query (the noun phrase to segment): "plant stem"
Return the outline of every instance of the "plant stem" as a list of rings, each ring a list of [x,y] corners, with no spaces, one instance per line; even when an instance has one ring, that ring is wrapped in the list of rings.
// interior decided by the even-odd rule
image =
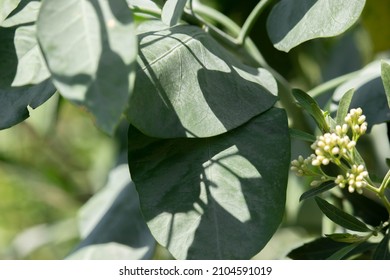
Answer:
[[[325,93],[330,90],[335,88],[341,84],[354,77],[358,74],[359,71],[355,71],[335,78],[324,83],[314,88],[307,92],[311,97],[315,98]]]
[[[262,0],[264,1],[260,1],[252,11],[244,23],[239,34],[237,38],[237,42],[239,45],[243,45],[245,41],[245,40],[249,35],[256,21],[261,14],[267,6],[273,2],[275,0]]]

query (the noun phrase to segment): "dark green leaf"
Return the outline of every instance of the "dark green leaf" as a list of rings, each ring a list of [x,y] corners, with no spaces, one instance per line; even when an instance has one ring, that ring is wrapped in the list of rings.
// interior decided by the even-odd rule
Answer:
[[[299,89],[293,89],[292,93],[295,98],[297,101],[303,108],[305,110],[311,115],[317,124],[320,129],[324,132],[328,132],[329,130],[329,126],[325,119],[324,115],[322,111],[315,100],[309,95],[305,92]]]
[[[132,124],[146,135],[160,138],[183,137],[209,137],[224,133],[241,125],[257,115],[269,109],[276,102],[277,86],[276,81],[270,73],[263,69],[255,69],[242,64],[231,55],[208,34],[196,26],[180,25],[169,29],[159,21],[149,22],[139,26],[140,32],[140,52],[138,61],[139,65],[134,91],[128,114]]]
[[[389,260],[390,258],[389,246],[390,234],[390,230],[388,230],[384,237],[378,245],[373,255],[373,259],[378,260]]]
[[[349,108],[362,108],[363,112],[367,119],[366,120],[368,124],[368,131],[370,131],[373,125],[385,122],[390,121],[390,108],[389,108],[384,86],[381,79],[381,61],[374,61],[361,70],[356,76],[338,87],[333,96],[333,102],[337,103],[345,93],[353,87],[355,91]]]
[[[267,20],[267,30],[272,42],[277,49],[287,52],[296,46],[306,41],[316,38],[329,37],[336,36],[344,32],[357,21],[365,5],[365,0],[338,0],[334,1],[324,0],[302,0],[298,1],[282,0],[274,6]]]
[[[126,2],[122,0],[114,1],[94,0],[90,1],[84,0],[60,0],[56,1],[44,0],[39,15],[37,25],[37,33],[55,85],[64,97],[88,109],[93,115],[98,126],[106,132],[112,134],[120,120],[123,112],[127,109],[133,83],[137,48],[135,29],[131,13]]]
[[[138,195],[130,178],[127,164],[123,163],[115,167],[110,173],[107,184],[102,190],[95,195],[84,205],[79,214],[80,226],[80,231],[82,240],[76,249],[68,258],[73,259],[139,259],[150,258],[153,253],[155,242],[139,210],[139,204]]]
[[[327,258],[327,260],[340,260],[347,256],[350,252],[360,245],[360,243],[354,243],[340,249],[336,252]]]
[[[312,143],[316,141],[316,137],[313,135],[300,130],[290,128],[289,130],[290,132],[290,136],[293,138],[305,141],[310,142]]]
[[[288,255],[288,257],[297,260],[323,260],[336,252],[342,248],[347,247],[348,243],[337,242],[329,238],[324,238],[324,237],[312,241],[303,245],[302,246],[291,251]]]
[[[355,193],[350,193],[347,189],[343,189],[343,195],[349,202],[352,206],[352,211],[353,215],[362,219],[366,223],[375,227],[384,221],[388,220],[388,213],[385,207],[377,202],[371,199],[359,194]]]
[[[319,197],[315,197],[317,204],[323,213],[331,220],[337,224],[344,227],[344,228],[360,232],[367,232],[371,231],[366,225],[366,224],[362,222],[353,216],[343,211],[329,203],[325,200]]]
[[[333,181],[331,182],[326,182],[322,184],[318,187],[311,189],[303,193],[300,197],[299,201],[302,201],[316,196],[333,188],[336,186],[334,182]]]
[[[35,108],[39,106],[52,96],[56,91],[56,90],[50,81],[48,80],[37,85],[31,87],[13,88],[6,90],[0,89],[0,129],[8,128],[26,119],[29,115],[27,107]]]
[[[284,210],[286,187],[290,157],[290,146],[286,115],[283,110],[273,108],[228,133],[208,138],[180,138],[163,140],[145,136],[131,126],[129,133],[129,161],[130,171],[140,196],[141,208],[148,225],[157,241],[168,248],[175,257],[181,259],[248,259],[261,250],[274,233],[282,219]],[[238,247],[237,240],[243,240]]]
[[[12,11],[17,7],[20,2],[20,0],[0,0],[0,24],[1,26],[3,22]]]
[[[384,61],[382,61],[381,64],[381,74],[382,80],[384,87],[386,95],[389,108],[390,108],[390,64]]]
[[[337,109],[336,122],[338,125],[342,125],[344,122],[344,120],[349,111],[349,107],[354,93],[354,89],[351,89],[345,93],[341,99]]]
[[[368,238],[365,236],[360,236],[355,234],[345,233],[336,233],[334,234],[326,234],[327,237],[333,240],[338,242],[351,243],[362,242],[366,240]]]
[[[175,25],[179,22],[180,19],[187,1],[188,0],[168,0],[163,7],[162,12],[161,18],[163,22],[167,25],[171,27]]]

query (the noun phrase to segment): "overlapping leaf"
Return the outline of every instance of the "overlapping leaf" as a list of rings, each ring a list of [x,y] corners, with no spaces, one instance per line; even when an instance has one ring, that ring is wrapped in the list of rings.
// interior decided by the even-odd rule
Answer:
[[[289,150],[290,146],[286,116],[283,110],[273,108],[254,118],[247,123],[229,132],[215,137],[196,139],[191,138],[159,139],[146,136],[131,126],[129,133],[129,161],[130,171],[140,196],[141,208],[148,225],[157,241],[168,248],[177,259],[246,259],[251,257],[263,248],[275,231],[281,220],[284,210],[286,186],[290,155]]]
[[[50,70],[52,74],[54,83],[63,96],[87,108],[95,117],[97,125],[103,130],[112,134],[123,112],[127,108],[133,82],[135,61],[137,50],[135,30],[130,11],[125,0],[111,1],[95,0],[91,1],[81,0],[65,0],[53,1],[45,0],[42,4],[37,24],[38,30],[38,37],[41,44]]]
[[[389,121],[390,119],[390,109],[388,105],[388,102],[381,76],[381,61],[374,61],[361,70],[356,77],[353,78],[339,86],[335,91],[333,97],[333,102],[337,104],[345,93],[351,89],[355,89],[355,93],[353,95],[352,100],[349,106],[351,108],[356,108],[361,107],[365,116],[367,117],[368,127],[369,131],[373,125]],[[331,110],[335,110],[337,106],[333,106]],[[386,61],[382,62],[386,64]]]
[[[17,7],[20,2],[20,0],[0,0],[0,26],[2,23],[13,10]]]
[[[164,23],[169,26],[173,26],[177,24],[178,23],[180,19],[187,1],[188,0],[168,0],[165,4],[162,10],[162,13],[161,18]]]
[[[304,42],[315,38],[336,36],[344,32],[356,22],[360,15],[365,4],[365,0],[301,0],[297,1],[283,0],[274,6],[267,20],[267,30],[272,42],[277,49],[288,52],[291,49]]]
[[[263,69],[256,69],[243,65],[224,49],[209,35],[196,26],[180,25],[169,29],[160,21],[145,23],[139,27],[140,53],[139,52],[137,77],[128,115],[133,125],[147,135],[154,137],[166,138],[177,137],[209,137],[224,133],[241,125],[253,117],[269,109],[276,101],[277,86],[275,80],[269,72]]]

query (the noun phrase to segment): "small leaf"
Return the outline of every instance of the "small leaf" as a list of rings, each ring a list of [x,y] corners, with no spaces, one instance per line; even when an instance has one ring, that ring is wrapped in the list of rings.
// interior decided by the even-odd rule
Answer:
[[[339,104],[338,106],[336,118],[336,123],[339,125],[343,124],[345,118],[348,113],[350,104],[354,93],[354,89],[351,89],[345,93],[341,99]]]
[[[19,4],[21,0],[0,0],[0,26],[1,26],[3,22],[8,16]]]
[[[389,108],[390,108],[390,64],[384,61],[382,61],[381,64],[381,74],[382,80],[384,87],[386,95]]]
[[[273,108],[255,117],[243,125],[226,133],[211,138],[185,138],[163,139],[152,138],[144,135],[132,125],[129,130],[129,167],[140,197],[141,209],[151,231],[157,241],[168,249],[178,259],[248,259],[260,251],[271,238],[281,221],[284,211],[286,187],[290,157],[290,147],[286,115],[282,109]],[[241,241],[237,247],[237,239]]]
[[[325,119],[324,115],[317,102],[309,95],[305,92],[299,89],[293,89],[292,92],[293,95],[298,102],[313,118],[322,132],[328,132],[330,128],[328,124]]]
[[[365,236],[360,236],[355,234],[345,233],[336,233],[334,234],[326,234],[327,237],[333,240],[338,242],[351,243],[362,242],[366,240],[368,238]]]
[[[329,37],[336,36],[344,32],[354,24],[358,19],[365,5],[365,0],[303,0],[297,1],[285,0],[281,0],[272,9],[267,21],[267,30],[272,42],[277,49],[287,52],[296,46],[306,41],[316,38]]]
[[[375,251],[374,250],[373,259],[376,260],[389,260],[390,258],[389,246],[390,234],[390,230],[388,230],[384,237],[378,245]]]
[[[340,260],[347,256],[350,252],[360,245],[360,243],[354,243],[352,244],[342,248],[327,258],[327,260]]]
[[[297,129],[290,128],[289,130],[290,132],[290,136],[293,138],[305,141],[312,143],[316,141],[316,137],[313,135]]]
[[[315,197],[316,196],[331,189],[335,187],[336,185],[333,181],[329,182],[329,181],[322,184],[318,187],[311,189],[305,192],[301,195],[299,200],[300,202],[309,198]]]
[[[37,23],[37,34],[55,85],[63,96],[77,104],[87,108],[92,114],[96,120],[97,126],[112,135],[124,112],[127,108],[132,90],[135,72],[135,63],[137,51],[137,39],[132,15],[125,0],[110,1],[98,0],[61,0],[55,1],[43,0]]]
[[[297,260],[322,260],[333,254],[342,248],[349,246],[347,243],[337,242],[329,238],[321,237],[305,244],[291,251],[288,255],[289,258]]]
[[[345,212],[334,206],[325,200],[319,197],[315,197],[317,204],[323,213],[331,220],[337,224],[344,227],[344,228],[360,232],[367,232],[371,231],[365,224],[353,216]]]
[[[171,27],[175,25],[179,22],[180,19],[187,1],[188,0],[168,0],[163,7],[162,12],[161,18],[163,23]]]

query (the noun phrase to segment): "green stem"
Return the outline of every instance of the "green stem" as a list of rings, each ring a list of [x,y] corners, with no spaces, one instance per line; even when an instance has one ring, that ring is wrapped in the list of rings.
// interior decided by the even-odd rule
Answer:
[[[338,77],[328,81],[314,88],[307,92],[311,97],[315,98],[329,91],[330,90],[335,88],[341,84],[354,77],[358,74],[359,71],[355,71]]]
[[[237,38],[237,41],[239,45],[243,45],[245,41],[245,40],[249,35],[254,25],[258,18],[267,6],[273,2],[275,0],[262,0],[264,1],[260,1],[252,11],[244,23],[241,29],[240,33]]]

